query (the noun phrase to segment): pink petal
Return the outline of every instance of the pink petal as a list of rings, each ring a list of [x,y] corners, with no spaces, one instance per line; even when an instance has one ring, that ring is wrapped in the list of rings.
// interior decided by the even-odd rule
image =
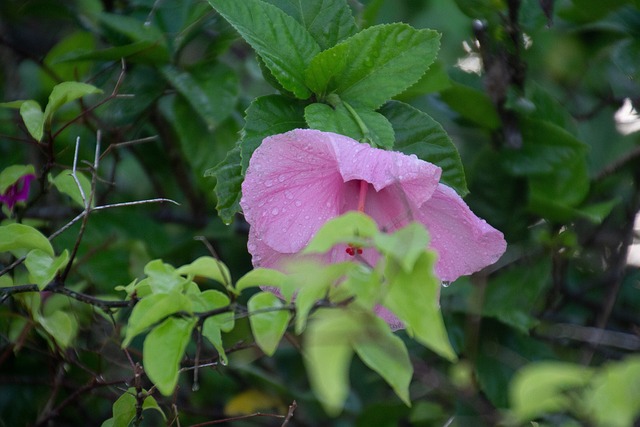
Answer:
[[[452,281],[463,275],[468,275],[496,262],[506,250],[506,243],[502,233],[495,229],[482,219],[477,217],[455,191],[446,185],[440,184],[432,197],[419,209],[417,219],[427,227],[431,240],[430,246],[438,252],[439,259],[436,265],[436,273],[441,280]]]

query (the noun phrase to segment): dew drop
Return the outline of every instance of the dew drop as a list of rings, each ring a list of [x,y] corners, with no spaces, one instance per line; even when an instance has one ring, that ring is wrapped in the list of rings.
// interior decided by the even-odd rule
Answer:
[[[295,203],[296,206],[299,207],[303,204],[302,203],[300,200],[296,200]]]
[[[273,185],[273,181],[271,180],[266,180],[265,182],[265,186],[267,187],[271,187]]]
[[[446,288],[447,287],[449,287],[451,283],[450,281],[442,281],[441,285]]]
[[[263,200],[258,203],[258,207],[262,207],[264,206],[266,202]]]
[[[271,212],[272,216],[273,214],[274,216],[278,214],[279,212],[278,208],[273,208]]]
[[[290,200],[292,200],[294,197],[293,193],[291,191],[287,190],[286,192],[285,190],[285,197]]]
[[[286,178],[285,177],[284,175],[280,175],[278,178],[279,183],[280,182],[284,182]]]
[[[307,214],[304,218],[305,220],[309,220],[310,218],[309,214],[308,216]]]

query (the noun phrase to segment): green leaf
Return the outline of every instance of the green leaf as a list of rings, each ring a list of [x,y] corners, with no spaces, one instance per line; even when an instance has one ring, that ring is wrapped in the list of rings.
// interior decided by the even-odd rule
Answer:
[[[317,55],[312,61],[305,73],[307,86],[322,99],[332,93],[338,94],[343,101],[358,103],[364,107],[376,109],[389,99],[405,90],[418,81],[434,60],[439,47],[439,34],[432,30],[417,30],[406,24],[396,23],[385,25],[380,25],[368,28]]]
[[[382,115],[370,109],[357,106],[351,106],[343,101],[334,107],[320,103],[309,104],[305,109],[305,119],[310,128],[341,134],[361,142],[368,143],[374,147],[380,147],[388,149],[392,148],[394,143],[394,131],[388,120]]]
[[[150,395],[149,395],[145,397],[145,398],[142,406],[143,410],[153,409],[159,412],[162,416],[166,422],[167,418],[154,397]]]
[[[96,87],[85,83],[77,82],[63,82],[56,85],[50,94],[48,102],[44,112],[44,120],[45,124],[50,124],[53,114],[63,105],[90,94],[98,94],[103,92]]]
[[[328,49],[340,41],[355,34],[357,30],[356,24],[351,9],[345,0],[330,0],[310,1],[288,0],[267,0],[267,2],[275,5],[294,18],[305,27],[319,45],[322,50]]]
[[[109,47],[104,49],[92,50],[78,50],[61,55],[55,62],[96,61],[117,61],[124,58],[134,63],[164,64],[170,60],[169,52],[164,44],[156,41],[148,40],[143,40],[124,45]]]
[[[14,184],[23,176],[31,174],[35,175],[35,170],[33,165],[12,165],[7,167],[0,172],[0,194],[4,193],[8,188]]]
[[[178,274],[174,267],[159,260],[152,260],[145,266],[144,271],[148,278],[140,282],[138,286],[144,282],[149,285],[153,293],[168,293],[174,291],[182,291],[185,286],[191,281],[182,277]]]
[[[236,291],[239,293],[248,288],[262,286],[267,286],[280,288],[287,279],[287,276],[283,273],[277,270],[262,268],[257,268],[250,271],[238,280],[236,284]]]
[[[430,251],[423,251],[417,261],[412,271],[406,272],[390,263],[384,275],[390,280],[387,294],[383,301],[383,305],[393,312],[405,325],[409,333],[414,335],[416,340],[448,360],[454,361],[457,357],[449,341],[441,313],[439,304],[440,282],[434,273],[434,265],[437,257],[435,253]]]
[[[39,249],[52,257],[54,256],[54,250],[47,238],[34,228],[23,224],[14,223],[4,226],[0,226],[0,252],[4,252],[8,251],[13,253],[17,257],[24,255],[24,250]]]
[[[591,386],[586,392],[585,404],[600,427],[620,427],[631,426],[640,414],[640,374],[640,358],[636,356],[630,356],[621,361],[608,363],[597,372],[592,379]]]
[[[394,97],[396,100],[406,102],[410,100],[424,95],[443,91],[451,86],[451,81],[446,71],[445,67],[441,61],[435,61],[423,75],[419,81],[400,94]]]
[[[349,391],[349,367],[353,353],[351,342],[351,337],[357,334],[361,328],[357,318],[350,316],[343,310],[325,309],[317,312],[305,333],[304,347],[305,363],[312,389],[329,415],[334,416],[338,415],[343,406]]]
[[[520,122],[523,140],[523,146],[519,149],[507,149],[503,150],[504,158],[504,165],[509,172],[516,176],[549,174],[577,157],[583,157],[586,149],[585,145],[563,129],[549,122],[531,119],[522,118]]]
[[[242,174],[244,174],[249,164],[250,159],[253,153],[266,137],[283,133],[298,128],[303,128],[307,127],[305,121],[303,104],[280,95],[269,95],[256,98],[251,104],[246,111],[246,123],[242,132],[242,138],[240,142],[242,161]]]
[[[56,311],[45,316],[38,315],[36,319],[38,322],[55,341],[58,346],[63,350],[67,349],[77,333],[78,327],[76,320],[71,314],[63,311]]]
[[[207,290],[198,294],[191,294],[190,296],[194,304],[194,311],[203,312],[224,308],[229,308],[231,302],[228,296],[221,292],[216,290]],[[206,320],[216,324],[218,328],[225,332],[228,332],[233,329],[235,322],[234,312],[231,309],[227,312],[208,317]]]
[[[545,414],[570,410],[574,404],[574,400],[565,392],[571,389],[584,386],[588,383],[593,373],[591,369],[578,365],[562,362],[539,362],[527,365],[516,373],[509,387],[509,397],[511,405],[511,415],[516,423],[522,423],[538,417]]]
[[[112,405],[112,418],[106,421],[102,425],[102,427],[128,427],[133,420],[136,414],[136,401],[135,394],[136,392],[134,388],[130,388],[120,396]]]
[[[257,344],[267,356],[272,356],[275,352],[279,343],[286,330],[292,315],[284,306],[283,302],[276,296],[268,292],[262,292],[254,295],[248,300],[247,307],[249,311],[251,328]],[[262,312],[264,310],[274,310]]]
[[[187,275],[191,278],[196,276],[208,278],[216,281],[225,286],[230,286],[231,278],[230,272],[225,264],[219,260],[210,256],[204,256],[197,259],[191,263],[180,267],[176,271],[177,273],[184,276]]]
[[[171,317],[150,332],[144,341],[143,350],[143,363],[145,372],[161,393],[166,396],[172,394],[178,381],[180,362],[184,354],[187,345],[191,337],[191,332],[198,319],[175,318]]]
[[[201,332],[203,336],[209,340],[214,347],[218,353],[220,358],[225,364],[228,363],[228,358],[225,351],[224,346],[222,339],[221,329],[217,323],[211,319],[206,319],[203,325]]]
[[[395,133],[395,142],[394,149],[407,154],[415,154],[418,158],[434,164],[442,168],[441,181],[454,189],[460,196],[465,196],[468,192],[464,170],[458,150],[440,124],[427,114],[408,105],[397,101],[390,101],[379,110],[390,122]]]
[[[631,79],[637,79],[640,74],[640,67],[635,59],[639,57],[640,53],[640,41],[634,38],[627,38],[616,45],[612,55],[612,60],[616,66]]]
[[[413,372],[413,367],[409,357],[408,351],[403,341],[397,336],[393,334],[386,323],[375,315],[371,314],[371,318],[367,319],[365,333],[354,340],[354,350],[365,364],[383,377],[407,406],[412,406],[409,394],[409,386]]]
[[[324,253],[328,251],[338,244],[343,243],[358,243],[364,239],[374,237],[378,232],[377,225],[374,220],[366,215],[359,212],[352,211],[333,219],[329,220],[320,228],[303,252],[307,254],[314,253]]]
[[[216,208],[220,217],[226,224],[230,224],[236,213],[240,211],[241,186],[243,181],[242,168],[241,162],[242,162],[240,146],[238,146],[229,151],[223,162],[205,172],[205,176],[213,176],[216,180],[215,193],[217,200]]]
[[[191,106],[194,113],[201,117],[211,131],[214,128],[231,114],[237,101],[239,86],[236,73],[228,67],[218,64],[202,64],[190,71],[182,71],[171,65],[166,65],[159,69],[167,80],[184,98]]]
[[[126,348],[136,336],[163,319],[175,313],[185,311],[183,312],[191,313],[193,309],[191,301],[184,295],[178,292],[169,292],[171,293],[152,294],[141,299],[134,307],[128,320],[126,332],[121,347]]]
[[[423,225],[419,223],[413,222],[391,234],[383,233],[377,234],[374,238],[374,243],[379,252],[395,260],[405,272],[411,272],[416,262],[427,246],[429,241],[429,236],[427,231]]]
[[[20,114],[30,135],[39,143],[42,139],[44,131],[44,114],[39,103],[33,100],[26,100],[20,107]]]
[[[307,99],[311,94],[304,81],[304,71],[313,57],[320,52],[320,48],[309,32],[293,18],[277,7],[259,0],[209,0],[210,4],[230,23],[261,57],[274,76],[284,88],[293,93],[300,99]]]
[[[67,195],[82,208],[85,208],[91,193],[91,182],[82,172],[76,172],[76,176],[84,194],[84,199],[75,180],[73,179],[72,172],[67,170],[59,173],[55,178],[49,177],[49,180],[56,188],[60,192]],[[92,207],[95,207],[95,198],[92,202]]]
[[[483,128],[490,130],[495,130],[499,129],[501,125],[501,121],[491,100],[485,93],[470,87],[459,84],[455,84],[440,93],[442,100],[463,117],[478,125]]]
[[[64,268],[67,264],[69,256],[66,249],[57,257],[52,256],[46,252],[40,249],[33,249],[26,255],[25,265],[29,273],[29,280],[37,285],[39,290],[43,290],[55,277],[60,270]]]

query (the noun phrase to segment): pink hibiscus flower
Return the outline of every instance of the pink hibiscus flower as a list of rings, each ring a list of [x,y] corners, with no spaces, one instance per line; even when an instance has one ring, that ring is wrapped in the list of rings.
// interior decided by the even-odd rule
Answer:
[[[21,177],[13,184],[8,187],[0,196],[0,203],[4,203],[8,206],[9,210],[13,210],[14,207],[17,202],[27,200],[29,192],[31,181],[36,178],[34,174],[28,174]]]
[[[474,214],[452,188],[439,183],[441,169],[414,156],[378,149],[338,134],[305,129],[299,129],[266,138],[253,154],[242,187],[243,196],[240,203],[250,228],[248,246],[254,266],[278,268],[280,262],[303,250],[319,228],[328,220],[352,210],[361,210],[390,232],[412,221],[418,221],[426,227],[430,235],[430,247],[440,255],[435,268],[438,277],[444,281],[452,281],[463,275],[471,274],[497,261],[507,248],[502,234]],[[350,247],[332,249],[326,261],[334,262],[347,260],[359,249]],[[361,256],[374,264],[379,255],[365,249]]]

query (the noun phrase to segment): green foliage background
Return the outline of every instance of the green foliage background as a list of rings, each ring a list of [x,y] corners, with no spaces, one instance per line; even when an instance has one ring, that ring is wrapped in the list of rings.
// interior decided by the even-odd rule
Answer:
[[[441,33],[437,58],[420,81],[406,90],[381,83],[377,93],[337,88],[321,74],[332,61],[316,56],[314,76],[295,76],[295,56],[265,60],[254,55],[279,44],[280,31],[269,41],[249,38],[253,26],[244,26],[245,43],[227,20],[234,12],[220,7],[224,1],[80,0],[66,2],[9,0],[0,3],[0,100],[35,100],[0,108],[0,172],[13,165],[34,165],[37,177],[28,202],[0,215],[3,227],[16,220],[42,231],[37,235],[21,227],[2,228],[0,266],[3,270],[28,250],[39,250],[26,261],[27,269],[0,276],[0,285],[37,284],[28,292],[3,293],[0,308],[0,425],[128,425],[133,418],[141,425],[192,425],[258,412],[285,413],[294,399],[297,403],[291,425],[379,426],[516,425],[535,419],[542,425],[632,426],[639,413],[640,288],[638,267],[627,264],[627,254],[635,238],[634,221],[640,206],[640,155],[638,131],[630,131],[616,114],[625,105],[639,108],[640,9],[637,1],[557,0],[424,0],[318,1],[328,5],[347,4],[356,20],[346,15],[307,28],[320,43],[301,52],[300,57],[311,57],[369,26],[398,22]],[[423,157],[410,121],[419,119],[442,155],[432,160],[445,168],[444,179],[466,198],[473,211],[505,234],[510,249],[496,266],[441,289],[442,315],[457,361],[446,360],[399,332],[414,371],[406,396],[395,394],[404,379],[391,379],[366,356],[368,343],[358,342],[348,349],[361,354],[351,362],[344,410],[330,418],[311,388],[318,379],[308,375],[299,348],[314,345],[289,331],[276,350],[287,312],[257,317],[212,315],[201,327],[206,343],[174,331],[195,328],[193,321],[176,314],[226,307],[235,296],[231,285],[252,269],[246,249],[247,226],[236,212],[242,171],[263,136],[314,123],[327,125],[327,108],[335,99],[312,98],[308,85],[316,95],[335,91],[369,122],[372,143],[389,147],[387,121],[395,131],[395,149]],[[98,129],[103,150],[93,206],[157,198],[173,199],[181,205],[152,203],[97,211],[58,235],[50,244],[45,239],[81,212],[85,201],[69,175],[78,137],[80,182],[88,190]],[[279,305],[278,300],[252,294],[255,282],[232,303],[259,310]],[[122,301],[135,291],[147,303],[105,312],[98,301]],[[283,419],[256,416],[226,422],[231,425],[282,425]],[[208,366],[174,375],[152,357],[159,353],[177,369],[203,364]],[[295,1],[267,1],[300,21]],[[64,270],[66,292],[39,291],[55,281]],[[194,261],[211,254],[202,240],[209,242],[227,270],[212,261]],[[357,132],[345,115],[334,120],[344,132]],[[174,294],[153,294],[155,285],[179,289]],[[337,315],[324,322],[358,329]],[[393,335],[378,337],[389,349],[399,345]],[[256,334],[255,318],[275,326]],[[175,384],[179,387],[155,390],[152,383]],[[85,302],[72,296],[73,291],[96,298]],[[354,46],[361,49],[370,39],[363,36]],[[70,80],[90,85],[60,86]],[[451,151],[447,133],[461,154]],[[344,71],[342,81],[356,78]],[[148,326],[165,321],[147,334]],[[65,269],[70,253],[75,262]]]

